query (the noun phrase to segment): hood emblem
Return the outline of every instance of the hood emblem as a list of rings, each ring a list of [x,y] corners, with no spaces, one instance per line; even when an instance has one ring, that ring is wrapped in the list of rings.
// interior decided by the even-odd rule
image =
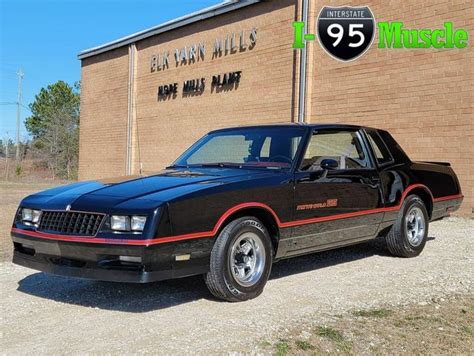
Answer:
[[[71,207],[70,203],[68,206],[67,204],[66,211],[70,211]]]

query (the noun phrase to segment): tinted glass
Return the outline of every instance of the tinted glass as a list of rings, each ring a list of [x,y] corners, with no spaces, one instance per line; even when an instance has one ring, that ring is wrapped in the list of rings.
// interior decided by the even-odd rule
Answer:
[[[219,165],[223,166],[232,165],[251,167],[274,168],[290,168],[294,160],[305,130],[300,128],[285,128],[255,128],[228,130],[212,133],[206,136],[195,144],[182,155],[174,164],[178,166]]]
[[[392,162],[392,158],[385,144],[376,131],[370,131],[366,133],[368,133],[368,137],[371,145],[373,149],[375,157],[379,165],[380,165]]]
[[[301,166],[300,170],[317,170],[321,169],[321,162],[326,159],[330,159],[337,162],[337,169],[356,169],[367,168],[369,164],[361,142],[359,133],[354,131],[330,131],[328,132],[322,132],[313,134],[306,150]]]

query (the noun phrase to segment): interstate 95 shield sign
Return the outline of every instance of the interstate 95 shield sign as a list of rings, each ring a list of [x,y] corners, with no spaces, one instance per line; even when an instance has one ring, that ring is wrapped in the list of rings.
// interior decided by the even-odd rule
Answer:
[[[345,62],[353,60],[363,55],[369,48],[374,38],[375,30],[375,21],[371,10],[367,7],[352,7],[347,6],[343,7],[323,7],[319,15],[317,25],[317,31],[320,43],[324,50],[334,58]]]

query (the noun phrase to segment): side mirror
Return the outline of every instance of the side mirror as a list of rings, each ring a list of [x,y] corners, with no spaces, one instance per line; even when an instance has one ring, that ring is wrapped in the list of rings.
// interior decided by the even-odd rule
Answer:
[[[337,169],[339,165],[337,161],[333,159],[323,159],[320,164],[320,167],[324,170]]]

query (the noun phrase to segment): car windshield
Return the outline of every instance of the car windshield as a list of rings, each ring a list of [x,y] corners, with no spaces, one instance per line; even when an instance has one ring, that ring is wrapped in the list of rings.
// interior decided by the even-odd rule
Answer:
[[[241,167],[254,167],[278,169],[286,169],[290,168],[293,162],[305,131],[303,128],[296,127],[292,128],[284,127],[276,128],[245,128],[235,129],[213,132],[205,136],[188,149],[186,152],[175,161],[172,167],[177,167],[181,166],[188,167],[192,166],[213,167],[226,167],[230,166]]]

